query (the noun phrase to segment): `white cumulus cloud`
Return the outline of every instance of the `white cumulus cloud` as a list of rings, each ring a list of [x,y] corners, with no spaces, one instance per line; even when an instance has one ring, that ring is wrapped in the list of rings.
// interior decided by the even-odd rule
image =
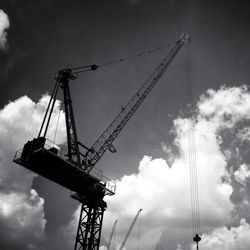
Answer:
[[[217,90],[208,90],[199,100],[193,117],[177,117],[173,123],[173,131],[175,135],[174,147],[178,149],[179,154],[174,154],[167,142],[162,143],[164,152],[172,155],[169,162],[161,158],[155,159],[149,156],[144,156],[139,165],[137,173],[122,176],[117,182],[117,190],[115,196],[106,198],[108,208],[105,213],[102,236],[107,241],[109,237],[114,220],[118,219],[116,234],[117,248],[126,233],[138,209],[143,208],[140,218],[141,222],[136,224],[126,244],[126,249],[137,249],[140,239],[140,248],[145,250],[160,249],[170,250],[175,249],[192,249],[192,230],[190,200],[190,187],[188,162],[189,152],[188,136],[190,132],[188,124],[193,121],[196,144],[196,155],[201,221],[202,243],[202,249],[238,249],[225,247],[219,248],[221,240],[231,240],[236,231],[239,238],[242,231],[249,232],[249,225],[246,220],[241,220],[240,216],[233,217],[233,212],[237,211],[236,207],[250,204],[245,200],[245,204],[232,202],[231,197],[237,188],[233,184],[232,179],[235,175],[244,180],[249,176],[245,168],[238,166],[234,173],[228,164],[231,156],[228,138],[223,137],[223,132],[228,129],[233,130],[241,123],[241,129],[244,128],[244,121],[250,119],[250,95],[246,87],[223,87]],[[240,245],[244,250],[249,249],[249,240],[244,236],[239,240],[235,240],[232,246]],[[67,227],[72,230],[77,228],[77,215]],[[241,226],[228,229],[224,226],[234,223],[236,217]],[[214,236],[217,231],[221,233],[221,238]],[[239,137],[236,132],[231,140]],[[104,242],[101,249],[105,249]]]
[[[229,227],[231,228],[223,227],[214,229],[210,234],[206,234],[202,236],[202,240],[200,243],[200,249],[207,250],[234,250],[238,249],[242,250],[246,250],[250,249],[250,225],[246,222],[245,218],[240,220],[240,225],[236,227]]]
[[[6,105],[0,112],[0,139],[1,143],[0,152],[0,222],[1,226],[0,233],[0,249],[30,249],[43,240],[46,222],[44,214],[44,201],[32,187],[32,184],[35,174],[12,162],[16,150],[23,147],[24,144],[38,135],[38,130],[41,124],[49,98],[46,94],[36,103],[26,96],[24,96]],[[57,137],[59,143],[65,142],[65,132],[62,118],[59,125]],[[56,102],[55,109],[51,120],[56,119],[60,109],[60,103]],[[55,126],[55,121],[49,131],[48,136],[52,139],[54,138]]]
[[[206,119],[217,127],[217,129],[226,127],[231,128],[236,125],[236,123],[243,119],[250,119],[250,94],[248,91],[247,86],[237,87],[233,87],[227,88],[225,86],[218,90],[209,89],[206,94],[202,95],[198,104],[199,112],[201,119]]]
[[[248,165],[244,164],[242,164],[237,171],[234,172],[234,174],[235,180],[242,184],[242,185],[247,186],[247,183],[250,179],[250,167]]]
[[[2,10],[0,8],[0,49],[4,49],[6,48],[7,40],[7,34],[6,30],[8,29],[10,24],[9,21],[8,15]]]

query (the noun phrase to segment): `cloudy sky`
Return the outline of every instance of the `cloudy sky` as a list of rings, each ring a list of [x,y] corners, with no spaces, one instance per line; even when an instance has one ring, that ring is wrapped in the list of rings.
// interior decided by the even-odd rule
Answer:
[[[97,165],[106,176],[118,182],[116,196],[106,197],[108,208],[105,213],[101,244],[104,250],[114,221],[118,219],[116,234],[113,243],[115,249],[121,241],[137,211],[144,208],[127,243],[126,249],[193,250],[188,157],[189,123],[194,125],[202,239],[199,249],[210,250],[248,250],[250,246],[250,160],[249,156],[250,138],[250,89],[248,85],[250,77],[250,55],[249,50],[250,38],[249,5],[247,1],[163,0],[115,0],[103,1],[89,0],[61,1],[2,0],[0,6],[0,166],[0,248],[8,250],[16,249],[61,250],[73,249],[79,212],[79,204],[70,198],[70,191],[28,171],[12,162],[15,151],[22,147],[24,143],[37,135],[57,72],[62,68],[104,63],[129,56],[172,43],[177,40],[182,32],[189,32],[193,42],[182,49],[158,84],[115,142],[116,154],[106,153]],[[146,79],[170,49],[166,46],[163,50],[130,60],[102,67],[96,71],[82,74],[71,85],[72,95],[79,140],[90,147]],[[62,105],[58,99],[48,137],[54,138],[56,123]],[[56,142],[64,143],[66,139],[64,127],[63,114],[61,110]]]

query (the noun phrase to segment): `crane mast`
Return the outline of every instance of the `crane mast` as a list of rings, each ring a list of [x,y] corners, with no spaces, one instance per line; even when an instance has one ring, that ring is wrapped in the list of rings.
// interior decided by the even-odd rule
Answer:
[[[142,210],[143,209],[139,209],[129,228],[129,229],[124,238],[119,249],[120,250],[122,250],[125,245],[130,234],[138,218],[140,213]]]
[[[74,75],[72,75],[71,71],[66,69],[67,70],[62,70],[60,71],[58,76],[58,80],[62,89],[63,89],[64,101],[64,108],[65,114],[66,120],[65,118],[66,124],[67,137],[68,151],[68,156],[69,160],[72,160],[74,156],[76,157],[75,162],[77,162],[77,166],[81,168],[81,163],[79,147],[78,143],[77,134],[74,116],[70,91],[69,85],[69,81],[74,79]]]
[[[110,125],[90,148],[78,141],[77,134],[70,91],[69,82],[76,79],[78,68],[64,69],[58,72],[55,85],[37,138],[27,142],[22,149],[17,151],[14,157],[14,162],[60,185],[74,192],[72,197],[78,200],[81,204],[80,215],[75,244],[75,250],[98,250],[100,241],[103,216],[107,206],[103,199],[105,195],[114,195],[116,187],[115,183],[102,175],[101,171],[96,169],[95,166],[107,149],[112,148],[112,143],[160,79],[163,74],[169,66],[181,48],[190,38],[189,34],[183,33],[168,54],[150,76]],[[46,139],[46,135],[56,100],[59,87],[63,90],[65,116],[67,135],[67,152],[63,151],[62,147],[58,146]],[[84,66],[84,71],[90,71],[98,69],[97,65]],[[139,215],[139,210],[136,220]]]

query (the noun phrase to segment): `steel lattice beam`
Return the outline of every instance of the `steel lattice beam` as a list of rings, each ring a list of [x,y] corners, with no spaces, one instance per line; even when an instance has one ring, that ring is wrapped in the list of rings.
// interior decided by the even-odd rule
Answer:
[[[175,57],[184,44],[189,41],[190,37],[188,33],[183,33],[180,37],[176,42],[174,46],[166,57],[162,61],[159,65],[149,77],[129,102],[121,111],[110,125],[98,139],[94,144],[91,149],[88,153],[87,156],[90,163],[86,167],[86,171],[90,172],[91,170],[96,164],[118,135],[122,130],[126,124],[137,110],[160,79]]]
[[[99,250],[100,239],[101,235],[101,231],[103,219],[104,212],[106,209],[106,202],[102,201],[97,203],[95,202],[91,203],[87,202],[82,203],[80,214],[79,222],[77,232],[75,244],[75,250]]]

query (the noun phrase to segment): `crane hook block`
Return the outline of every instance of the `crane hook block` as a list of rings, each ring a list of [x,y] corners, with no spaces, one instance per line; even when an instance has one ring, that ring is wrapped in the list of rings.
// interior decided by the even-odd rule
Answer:
[[[197,233],[193,239],[193,241],[197,243],[197,245],[200,240],[201,242],[201,238]]]

